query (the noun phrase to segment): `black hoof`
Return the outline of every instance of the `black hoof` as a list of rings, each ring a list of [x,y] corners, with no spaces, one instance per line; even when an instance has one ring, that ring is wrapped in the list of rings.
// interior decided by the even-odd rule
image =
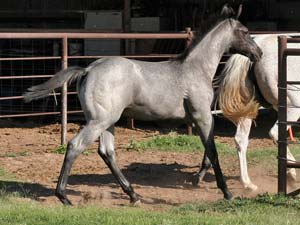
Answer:
[[[136,205],[140,204],[140,200],[139,196],[135,193],[131,195],[133,196],[130,197],[130,202],[132,205]]]
[[[192,184],[192,185],[196,187],[197,186],[199,186],[200,181],[199,174],[197,173],[195,174],[194,174],[190,177],[190,181]]]
[[[56,195],[61,202],[65,205],[68,206],[72,206],[72,205],[71,201],[67,198],[65,194],[57,193],[56,194]]]
[[[224,193],[224,199],[229,200],[231,200],[233,198],[233,194],[232,196],[231,192],[227,191],[225,192]]]

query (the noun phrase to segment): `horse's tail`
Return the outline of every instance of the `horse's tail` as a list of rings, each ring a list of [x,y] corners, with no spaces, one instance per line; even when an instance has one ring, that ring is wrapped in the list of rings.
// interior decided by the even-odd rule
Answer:
[[[242,117],[245,117],[253,119],[257,116],[259,105],[255,100],[254,86],[250,79],[246,77],[251,66],[250,60],[246,57],[239,54],[235,54],[230,57],[225,66],[222,72],[221,77],[221,82],[219,86],[219,93],[218,100],[220,109],[223,111],[223,115],[237,125],[239,121]]]
[[[54,90],[58,88],[62,87],[65,82],[71,83],[77,79],[85,75],[86,75],[86,70],[85,68],[77,67],[69,67],[69,68],[62,70],[55,74],[55,76],[50,79],[44,83],[43,83],[39,85],[33,86],[27,89],[27,90],[28,91],[23,94],[25,102],[29,102],[35,99],[39,99],[47,96]]]

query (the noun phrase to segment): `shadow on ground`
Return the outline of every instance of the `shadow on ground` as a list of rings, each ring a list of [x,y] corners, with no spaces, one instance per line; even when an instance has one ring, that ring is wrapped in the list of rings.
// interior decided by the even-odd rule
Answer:
[[[170,164],[137,163],[133,163],[128,166],[122,170],[123,173],[128,180],[132,183],[138,185],[157,187],[164,188],[177,188],[181,187],[190,188],[195,188],[191,183],[191,179],[194,173],[198,171],[199,167],[197,166],[193,166],[191,167],[176,163]],[[82,184],[91,185],[109,185],[113,187],[119,185],[116,180],[112,174],[102,174],[104,175],[95,174],[71,175],[68,183],[72,185],[78,185]],[[215,182],[215,178],[213,170],[209,170],[204,178],[204,182],[209,182],[207,183]],[[225,178],[239,180],[239,177],[235,176],[230,176]],[[182,170],[189,169],[195,172],[187,172]]]
[[[0,180],[0,189],[1,193],[0,195],[10,194],[14,194],[19,197],[30,198],[35,200],[39,200],[40,197],[45,197],[54,196],[55,194],[55,190],[50,188],[48,188],[40,184],[36,183],[30,183],[14,181],[6,181]],[[68,189],[68,193],[75,195],[80,195],[80,192],[70,190],[70,192]]]

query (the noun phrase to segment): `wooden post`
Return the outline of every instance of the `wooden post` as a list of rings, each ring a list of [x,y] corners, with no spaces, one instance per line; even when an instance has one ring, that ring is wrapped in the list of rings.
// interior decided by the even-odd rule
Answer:
[[[61,116],[62,114],[61,121],[61,145],[65,145],[67,142],[66,143],[67,129],[67,83],[64,83],[64,84],[61,90]],[[65,37],[62,40],[62,69],[66,69],[68,66],[68,39],[69,38]]]

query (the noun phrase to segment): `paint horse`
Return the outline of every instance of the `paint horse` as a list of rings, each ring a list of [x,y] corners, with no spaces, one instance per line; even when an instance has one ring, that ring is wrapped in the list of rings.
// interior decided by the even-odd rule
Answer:
[[[219,104],[225,116],[237,126],[235,137],[235,142],[237,147],[240,164],[240,171],[241,181],[244,187],[251,190],[256,190],[257,186],[251,182],[248,173],[246,155],[249,135],[251,127],[252,121],[256,117],[258,110],[260,104],[267,107],[271,106],[277,111],[278,105],[278,35],[274,34],[262,35],[255,37],[254,41],[257,43],[264,53],[261,60],[257,62],[251,67],[251,62],[245,57],[239,54],[233,55],[227,62],[223,71],[223,75],[224,79],[221,83],[219,91]],[[287,121],[297,121],[300,116],[300,99],[298,86],[288,85],[287,96],[288,94],[288,105],[294,107],[289,107],[287,111]],[[299,81],[300,62],[298,57],[290,56],[287,61],[288,65],[287,75],[288,80],[292,80]],[[269,133],[275,144],[278,140],[278,120],[270,130]],[[290,182],[296,181],[296,173],[295,169],[289,169],[287,174]],[[294,158],[288,148],[287,155],[287,159],[294,161]],[[299,48],[300,44],[289,44],[289,47]]]

